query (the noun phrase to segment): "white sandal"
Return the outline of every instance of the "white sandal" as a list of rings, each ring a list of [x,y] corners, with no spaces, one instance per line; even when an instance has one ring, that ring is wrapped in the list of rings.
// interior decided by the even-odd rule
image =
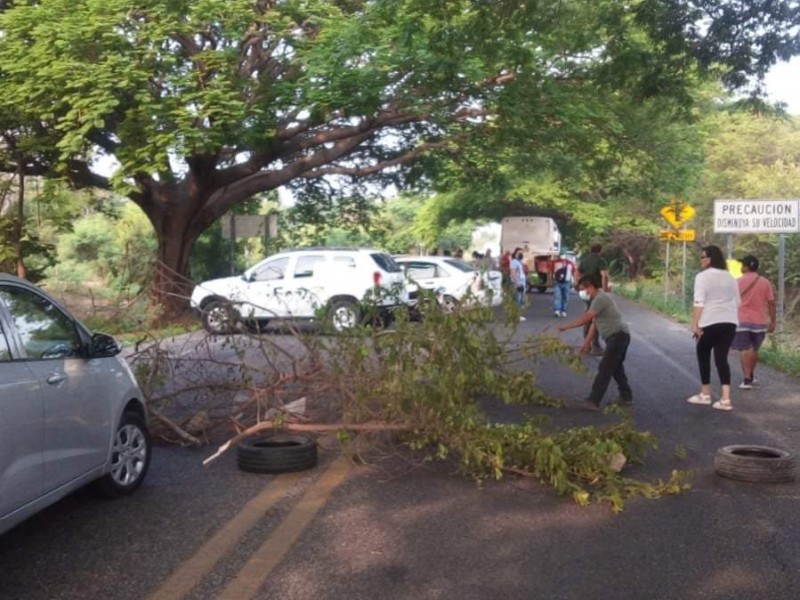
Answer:
[[[699,393],[689,397],[686,401],[692,404],[707,405],[712,405],[712,400],[710,395],[707,396],[701,393]]]
[[[719,410],[728,411],[732,411],[732,405],[730,400],[721,399],[712,404],[712,408]]]

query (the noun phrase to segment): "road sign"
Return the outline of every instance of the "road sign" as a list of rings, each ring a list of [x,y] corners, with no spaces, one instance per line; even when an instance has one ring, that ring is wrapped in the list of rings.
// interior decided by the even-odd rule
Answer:
[[[690,242],[694,242],[696,238],[696,231],[693,229],[675,230],[677,229],[669,229],[659,231],[659,237],[661,241]]]
[[[793,233],[800,232],[800,200],[796,199],[779,200],[765,199],[739,200],[717,199],[714,203],[714,233]]]
[[[680,229],[684,223],[692,220],[696,213],[695,209],[689,205],[678,199],[674,199],[671,203],[663,207],[660,212],[661,216],[671,224],[676,229]]]
[[[270,239],[277,237],[277,214],[273,214],[267,215],[227,215],[221,219],[223,238],[230,239],[234,234],[237,239],[244,238],[262,238],[267,237]]]

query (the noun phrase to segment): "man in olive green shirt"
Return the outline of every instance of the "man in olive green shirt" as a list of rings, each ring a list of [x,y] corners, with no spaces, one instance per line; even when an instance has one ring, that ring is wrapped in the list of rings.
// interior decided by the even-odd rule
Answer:
[[[581,408],[594,411],[598,410],[612,378],[617,384],[620,396],[619,403],[625,405],[632,404],[632,391],[624,371],[624,362],[630,341],[629,326],[623,321],[611,294],[600,290],[601,280],[595,275],[585,275],[578,281],[578,288],[587,292],[590,299],[590,306],[583,316],[558,327],[559,332],[589,324],[589,330],[580,349],[581,354],[587,353],[598,333],[605,341],[606,347],[598,368],[589,396],[584,402]]]
[[[592,244],[590,254],[581,258],[578,265],[575,281],[576,281],[576,289],[581,278],[585,276],[594,276],[599,278],[600,285],[600,289],[605,292],[609,292],[608,277],[608,269],[606,261],[601,257],[602,246],[599,244]],[[603,350],[599,343],[599,339],[595,339],[592,346],[592,353],[597,355],[602,354]],[[588,334],[589,326],[587,323],[583,330],[585,338]],[[583,298],[587,309],[589,309],[589,301]]]

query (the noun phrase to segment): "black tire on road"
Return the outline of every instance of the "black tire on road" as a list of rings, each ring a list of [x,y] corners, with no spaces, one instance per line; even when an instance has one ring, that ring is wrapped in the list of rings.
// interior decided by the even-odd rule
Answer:
[[[144,420],[138,413],[128,411],[123,414],[113,438],[110,471],[94,483],[95,491],[108,498],[117,498],[131,493],[140,486],[148,470],[152,451],[152,445],[148,430]]]
[[[282,433],[271,433],[247,437],[237,446],[237,465],[242,471],[257,473],[286,473],[309,469],[315,466],[317,462],[317,447],[315,439],[309,436],[299,436]]]
[[[768,483],[781,483],[794,481],[796,476],[795,469],[795,459],[791,453],[781,449],[764,446],[752,445],[733,445],[720,448],[714,458],[714,469],[721,476],[738,481]]]

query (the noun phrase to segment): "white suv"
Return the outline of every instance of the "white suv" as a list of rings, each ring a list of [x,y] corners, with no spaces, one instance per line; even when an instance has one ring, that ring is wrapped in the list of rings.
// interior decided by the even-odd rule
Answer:
[[[230,333],[242,319],[262,325],[274,319],[313,319],[323,315],[333,331],[342,331],[353,327],[363,321],[367,306],[374,306],[385,320],[393,307],[406,305],[408,298],[403,271],[389,254],[375,249],[318,247],[292,250],[273,255],[247,270],[242,275],[207,281],[195,286],[191,298],[191,306],[200,311],[204,327],[211,333]]]

